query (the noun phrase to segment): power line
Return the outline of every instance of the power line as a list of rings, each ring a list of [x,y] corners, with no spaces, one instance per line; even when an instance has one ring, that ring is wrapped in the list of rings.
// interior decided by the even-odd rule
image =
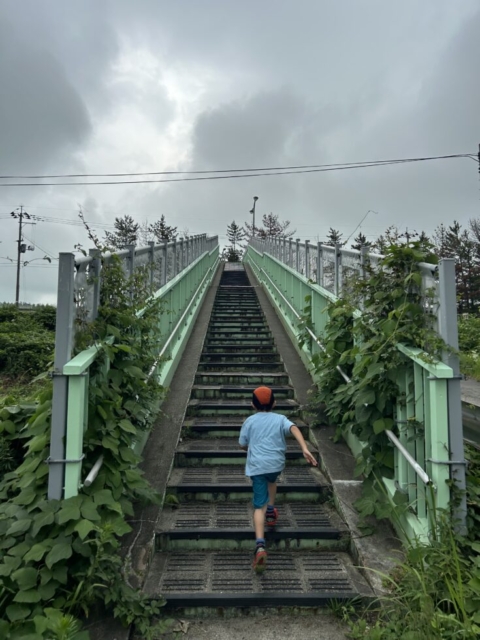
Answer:
[[[184,178],[170,178],[155,180],[129,180],[86,182],[23,183],[0,183],[0,187],[37,186],[73,186],[143,184],[151,184],[177,182],[218,180],[298,174],[304,174],[358,169],[426,161],[465,158],[472,158],[472,154],[452,154],[450,155],[436,156],[391,160],[323,165],[301,165],[297,168],[282,167],[274,168],[226,170],[186,172],[163,172],[140,174],[123,174],[133,176],[138,175],[166,175],[172,173],[226,173],[230,175],[214,175]],[[51,177],[61,178],[74,177],[121,176],[122,174],[72,174],[72,176],[66,174]],[[34,177],[26,176],[0,176],[0,179],[44,179],[48,176],[38,176]],[[231,170],[241,175],[232,175]],[[303,167],[316,167],[314,168],[299,168]],[[254,173],[245,173],[250,171]]]

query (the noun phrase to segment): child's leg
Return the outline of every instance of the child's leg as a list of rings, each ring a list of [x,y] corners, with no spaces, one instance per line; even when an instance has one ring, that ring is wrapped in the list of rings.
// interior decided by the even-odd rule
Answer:
[[[275,504],[277,489],[277,484],[278,483],[274,482],[273,483],[269,482],[268,485],[268,489],[269,499],[268,506],[272,506],[272,508]]]
[[[264,528],[266,509],[267,511],[267,503],[263,507],[254,509],[254,519],[255,535],[257,540],[264,539],[265,528]]]

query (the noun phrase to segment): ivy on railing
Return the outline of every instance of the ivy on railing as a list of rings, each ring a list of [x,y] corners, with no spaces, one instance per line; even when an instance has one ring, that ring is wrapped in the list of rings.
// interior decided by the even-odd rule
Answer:
[[[126,625],[134,623],[142,637],[151,638],[156,630],[151,625],[151,617],[159,614],[163,600],[148,597],[130,586],[120,553],[120,538],[132,529],[125,519],[133,515],[133,503],[139,500],[158,501],[159,497],[153,492],[138,466],[140,461],[132,448],[143,432],[151,426],[163,392],[155,377],[148,374],[158,354],[158,317],[161,302],[149,299],[149,286],[139,269],[128,279],[118,261],[112,261],[103,273],[103,301],[97,320],[79,335],[78,348],[96,343],[100,352],[90,371],[89,423],[84,439],[86,456],[84,471],[88,472],[100,453],[104,455],[104,464],[95,481],[79,495],[65,500],[47,500],[47,483],[52,395],[50,387],[38,396],[35,407],[12,406],[8,398],[3,400],[0,415],[0,430],[24,445],[23,464],[4,474],[0,484],[0,636],[6,640],[25,639],[33,640],[52,639],[85,640],[89,634],[81,629],[79,618],[99,613],[117,617]],[[145,309],[141,315],[135,312],[140,308]]]
[[[400,390],[397,383],[399,371],[405,370],[411,361],[396,347],[400,343],[423,349],[433,359],[446,346],[434,329],[435,317],[431,292],[422,291],[422,279],[419,265],[427,257],[417,242],[411,242],[405,246],[391,246],[374,270],[366,261],[364,275],[350,280],[348,295],[328,305],[329,320],[322,339],[325,350],[312,355],[312,366],[319,387],[310,404],[310,410],[315,416],[326,415],[331,423],[337,426],[337,439],[352,433],[364,444],[356,461],[355,476],[364,475],[362,498],[356,503],[362,517],[373,514],[381,518],[393,516],[391,508],[379,479],[393,477],[394,459],[392,446],[386,434],[387,429],[397,433],[395,407],[406,402],[405,393]],[[312,314],[308,298],[301,327],[303,340],[307,342],[310,338],[305,330]],[[405,495],[397,493],[395,502],[406,504]],[[338,371],[339,366],[352,381],[347,384]]]

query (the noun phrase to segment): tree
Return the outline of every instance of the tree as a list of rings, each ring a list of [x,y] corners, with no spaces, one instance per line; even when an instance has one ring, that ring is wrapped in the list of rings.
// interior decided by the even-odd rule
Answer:
[[[245,235],[244,229],[236,224],[234,219],[231,224],[227,226],[227,237],[231,244],[234,250],[236,249],[236,245],[240,243],[244,239]]]
[[[434,240],[438,257],[442,258],[446,257],[455,258],[456,268],[457,307],[459,313],[468,313],[477,312],[480,304],[480,245],[476,238],[477,228],[474,221],[470,221],[471,234],[467,229],[462,229],[461,224],[455,221],[447,229],[441,224],[435,231]]]
[[[281,221],[278,214],[276,215],[271,213],[269,214],[263,214],[262,221],[263,227],[259,227],[255,226],[255,231],[253,228],[253,224],[245,223],[245,228],[246,236],[249,240],[254,235],[263,239],[275,237],[290,237],[294,235],[297,229],[291,230],[287,230],[291,223],[289,220]]]
[[[138,234],[140,225],[134,222],[133,218],[127,214],[122,217],[116,217],[114,222],[115,232],[105,232],[105,241],[106,245],[115,249],[120,249],[124,248],[128,245],[137,244]]]
[[[223,249],[222,254],[222,260],[229,262],[240,262],[242,256],[242,252],[232,246],[228,246]]]
[[[335,244],[342,244],[341,240],[343,234],[339,232],[339,231],[332,228],[330,228],[328,233],[327,235],[327,239],[324,244],[328,246],[335,246]]]
[[[397,225],[392,225],[387,228],[385,232],[378,237],[372,245],[372,249],[380,254],[384,254],[387,248],[392,245],[396,245],[398,246],[402,244],[400,232],[396,226]]]
[[[175,239],[178,235],[177,231],[177,227],[169,226],[166,223],[165,216],[162,214],[161,218],[149,226],[149,231],[153,234],[154,238],[157,242],[162,242],[165,240],[170,241]]]
[[[361,232],[359,232],[357,236],[354,239],[352,245],[351,243],[351,248],[357,250],[361,250],[362,247],[365,247],[370,248],[372,243],[368,241],[367,240],[365,235]]]

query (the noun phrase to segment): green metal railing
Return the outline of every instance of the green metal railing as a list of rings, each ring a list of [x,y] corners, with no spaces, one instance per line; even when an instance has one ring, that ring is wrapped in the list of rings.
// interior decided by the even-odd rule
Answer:
[[[157,377],[159,383],[166,386],[170,383],[186,345],[205,295],[219,265],[219,255],[218,238],[215,237],[204,243],[204,251],[187,266],[153,294],[153,298],[162,300],[162,311],[158,316],[159,355],[149,374]],[[49,498],[57,499],[76,496],[82,483],[83,437],[88,421],[89,368],[101,352],[99,345],[93,345],[65,362],[56,376],[64,381],[65,393],[57,396],[57,402],[61,402],[65,396],[65,407],[57,405],[57,413],[65,413],[64,428],[64,435],[61,442],[54,441],[55,435],[52,429],[51,448],[61,452],[56,459],[50,459],[50,473],[54,472],[53,480],[49,484]],[[98,459],[86,482],[87,486],[92,482],[102,463],[102,458]],[[140,453],[148,437],[147,432],[143,439],[136,443],[135,450]]]
[[[465,486],[465,463],[462,449],[459,455],[458,439],[462,433],[458,367],[451,355],[446,356],[447,364],[423,357],[420,351],[398,343],[397,348],[408,357],[406,370],[398,372],[399,399],[396,408],[397,437],[392,431],[386,432],[394,448],[394,478],[383,478],[386,490],[392,501],[398,490],[408,499],[409,509],[401,518],[400,529],[410,538],[418,536],[426,540],[435,525],[437,510],[451,508],[451,480],[455,479],[460,489]],[[271,301],[305,364],[310,370],[312,356],[324,348],[322,342],[328,317],[326,310],[330,302],[337,300],[337,295],[316,283],[305,274],[311,275],[308,241],[305,245],[303,267],[300,258],[301,250],[298,240],[295,246],[290,240],[290,253],[286,241],[262,242],[255,238],[250,244],[243,260],[249,265]],[[455,348],[456,329],[454,261],[441,261],[439,272],[439,326],[449,328],[441,335]],[[299,347],[298,336],[298,323],[304,312],[306,295],[310,297],[312,331],[309,330],[311,340]],[[335,254],[335,262],[330,275],[332,286],[341,297],[341,252]],[[353,434],[348,433],[346,439],[354,455],[358,455],[365,445]],[[461,500],[455,514],[461,529],[465,521],[465,502]],[[317,281],[324,277],[319,248],[315,261]],[[365,252],[357,252],[360,272]],[[414,427],[419,423],[424,426],[421,432]],[[453,301],[454,321],[451,317],[452,305],[447,300]],[[350,381],[344,372],[340,371],[346,382]],[[350,262],[353,252],[347,251]]]

